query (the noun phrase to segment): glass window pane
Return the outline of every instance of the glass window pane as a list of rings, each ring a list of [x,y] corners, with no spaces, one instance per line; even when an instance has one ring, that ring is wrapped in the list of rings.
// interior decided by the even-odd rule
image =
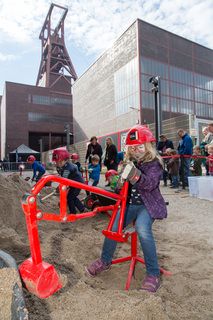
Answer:
[[[134,105],[138,100],[137,95],[138,97],[138,83],[137,62],[137,58],[135,58],[132,60],[124,66],[114,73],[114,88],[115,108],[116,116],[130,111],[130,107],[135,107],[139,108],[138,104]]]
[[[151,76],[156,75],[160,76],[163,78],[168,78],[168,65],[165,63],[158,62],[154,60],[143,57],[141,57],[141,72],[146,74],[150,74]]]

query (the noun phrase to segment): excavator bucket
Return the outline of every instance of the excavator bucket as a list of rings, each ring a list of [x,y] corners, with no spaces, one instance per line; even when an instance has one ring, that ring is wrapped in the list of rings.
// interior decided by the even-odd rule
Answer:
[[[30,258],[26,260],[19,266],[19,271],[22,279],[26,287],[30,292],[34,294],[40,298],[47,298],[62,288],[62,285],[59,277],[54,267],[51,265],[43,261],[39,264],[37,264],[33,263],[32,258]]]

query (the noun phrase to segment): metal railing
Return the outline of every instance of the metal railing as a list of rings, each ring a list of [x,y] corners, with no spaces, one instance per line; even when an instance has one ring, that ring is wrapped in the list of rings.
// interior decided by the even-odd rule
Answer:
[[[18,172],[22,169],[22,171],[31,170],[32,170],[32,165],[30,163],[24,162],[0,162],[0,171],[5,172],[7,171]]]

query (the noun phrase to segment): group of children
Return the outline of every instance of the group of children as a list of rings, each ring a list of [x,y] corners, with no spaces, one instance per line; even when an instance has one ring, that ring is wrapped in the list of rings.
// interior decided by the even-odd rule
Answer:
[[[169,178],[171,182],[171,188],[178,188],[180,179],[179,177],[180,165],[180,161],[179,156],[176,151],[176,150],[169,148],[165,151],[164,157],[165,155],[164,164],[164,186],[167,186],[167,178]],[[208,174],[212,176],[213,176],[213,145],[209,145],[208,148],[208,156],[206,159],[202,156],[201,152],[201,148],[198,146],[194,146],[193,151],[193,153],[190,164],[190,174],[193,176],[202,176],[202,165],[203,165],[208,168]]]
[[[83,169],[79,161],[79,156],[77,153],[73,153],[70,158],[70,153],[65,150],[56,149],[53,153],[53,159],[56,163],[58,173],[63,177],[73,180],[78,182],[85,183],[83,176]],[[67,197],[67,201],[70,213],[76,213],[76,207],[79,212],[83,212],[87,211],[87,210],[82,203],[78,198],[79,192],[80,194],[80,189],[74,188],[69,188]],[[99,163],[100,159],[98,155],[92,155],[91,162],[88,166],[89,179],[88,184],[92,186],[97,186],[98,182],[99,184],[101,168]],[[32,165],[33,173],[32,181],[38,182],[45,173],[45,168],[40,162],[36,160],[35,156],[31,155],[27,158],[27,162]]]

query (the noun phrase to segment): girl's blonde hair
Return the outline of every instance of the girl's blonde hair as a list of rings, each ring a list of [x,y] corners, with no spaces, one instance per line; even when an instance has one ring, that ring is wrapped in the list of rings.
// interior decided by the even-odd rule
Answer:
[[[112,138],[113,137],[108,136],[108,138],[107,136],[105,142],[106,144],[106,140],[110,140],[111,144],[114,144],[114,142]]]
[[[159,154],[157,152],[155,148],[151,142],[146,142],[148,143],[144,143],[145,149],[145,153],[143,154],[141,154],[141,156],[139,159],[135,159],[134,154],[134,150],[133,152],[131,146],[128,146],[127,148],[126,159],[125,159],[126,161],[131,160],[138,160],[136,161],[145,163],[150,162],[156,160],[158,160],[161,165],[163,166],[163,161]]]

